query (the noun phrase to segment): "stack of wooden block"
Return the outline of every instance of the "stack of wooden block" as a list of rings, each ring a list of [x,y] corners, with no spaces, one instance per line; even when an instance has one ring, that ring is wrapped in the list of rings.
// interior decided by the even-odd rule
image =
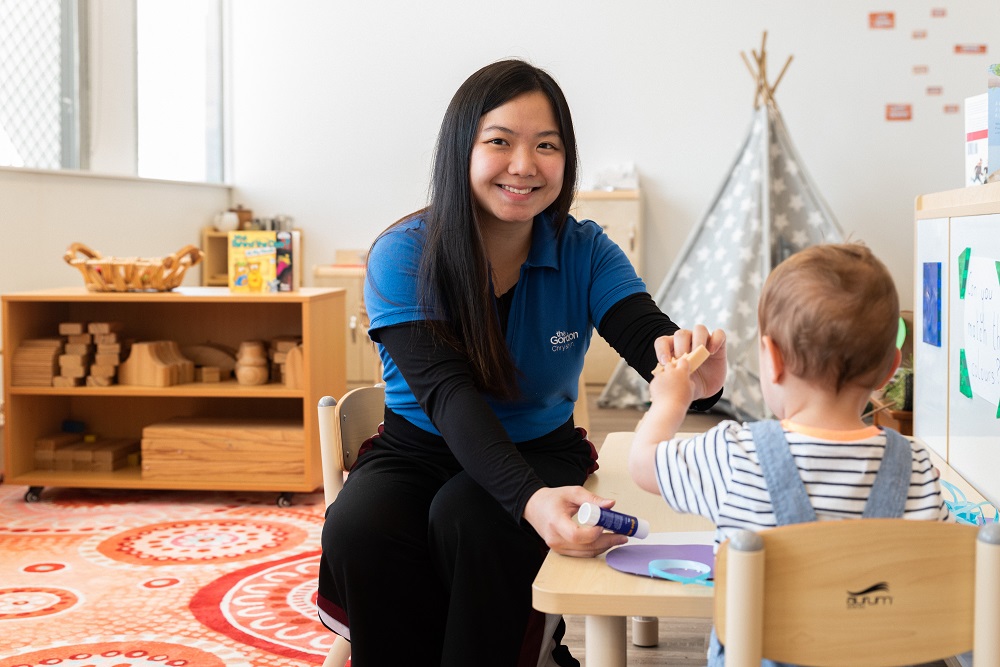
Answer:
[[[36,439],[35,446],[35,470],[60,470],[110,472],[129,465],[129,456],[136,454],[140,451],[139,439],[121,438],[100,439],[93,436],[85,436],[81,434],[61,432]]]
[[[299,380],[301,373],[301,337],[289,336],[282,336],[270,340],[268,352],[271,363],[271,376],[275,381],[284,383],[291,388],[298,388]]]
[[[121,339],[121,324],[117,322],[90,322],[88,326],[88,331],[93,337],[93,341],[96,348],[93,364],[87,382],[87,386],[108,386],[115,383],[119,365],[128,352],[127,343]]]
[[[59,358],[60,373],[53,380],[53,386],[79,386],[85,384],[89,386],[109,386],[115,383],[121,358],[122,345],[119,339],[120,323],[112,322],[64,322],[59,324],[59,334],[66,337],[65,349]]]
[[[26,339],[16,348],[12,357],[12,363],[11,386],[52,386],[54,377],[59,373],[59,358],[63,351],[64,343],[61,338],[47,338],[43,339]]]
[[[79,386],[83,385],[88,374],[93,360],[93,350],[92,335],[86,332],[86,323],[74,322],[64,322],[59,324],[59,334],[65,337],[64,353],[59,356],[59,375],[53,378],[52,382],[53,386],[64,387]]]

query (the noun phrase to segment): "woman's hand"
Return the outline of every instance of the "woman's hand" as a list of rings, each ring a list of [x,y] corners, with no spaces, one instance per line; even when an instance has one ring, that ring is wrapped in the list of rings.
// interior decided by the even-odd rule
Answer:
[[[563,555],[579,557],[594,557],[614,546],[624,544],[629,540],[626,536],[607,532],[599,526],[583,526],[574,519],[575,515],[583,503],[594,503],[603,508],[611,508],[615,501],[598,497],[581,486],[541,488],[530,497],[524,511],[524,517],[552,550]]]
[[[727,369],[726,358],[726,334],[719,328],[710,334],[705,326],[698,324],[692,330],[680,329],[671,336],[660,337],[653,343],[658,361],[665,365],[668,361],[688,353],[703,344],[711,355],[691,376],[695,389],[694,400],[713,396],[721,389],[725,381]]]

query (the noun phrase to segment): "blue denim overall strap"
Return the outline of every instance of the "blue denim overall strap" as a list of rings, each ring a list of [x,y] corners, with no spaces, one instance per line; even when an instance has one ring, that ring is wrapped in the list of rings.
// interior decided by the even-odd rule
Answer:
[[[912,450],[909,441],[895,430],[888,428],[883,428],[886,439],[886,445],[882,460],[861,518],[901,518],[904,513],[912,472]]]
[[[818,520],[796,465],[780,422],[773,419],[749,423],[761,469],[764,476],[776,520],[777,526],[814,521]]]

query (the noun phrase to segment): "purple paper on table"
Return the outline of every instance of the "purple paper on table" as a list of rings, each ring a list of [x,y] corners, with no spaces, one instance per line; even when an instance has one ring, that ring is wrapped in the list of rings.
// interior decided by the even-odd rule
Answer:
[[[706,564],[711,568],[710,579],[714,577],[714,559],[713,546],[709,544],[630,544],[613,549],[606,554],[606,561],[612,568],[625,573],[636,574],[649,577],[649,563],[654,560],[667,559],[689,560]]]

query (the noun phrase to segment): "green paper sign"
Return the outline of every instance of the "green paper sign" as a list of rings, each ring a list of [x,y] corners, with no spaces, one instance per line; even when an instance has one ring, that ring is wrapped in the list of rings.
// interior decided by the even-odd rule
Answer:
[[[968,398],[972,399],[973,396],[966,358],[966,352],[963,347],[960,351],[959,387],[960,393]]]
[[[959,290],[959,298],[964,300],[965,296],[969,267],[969,262],[971,255],[971,248],[967,248],[958,256]]]

